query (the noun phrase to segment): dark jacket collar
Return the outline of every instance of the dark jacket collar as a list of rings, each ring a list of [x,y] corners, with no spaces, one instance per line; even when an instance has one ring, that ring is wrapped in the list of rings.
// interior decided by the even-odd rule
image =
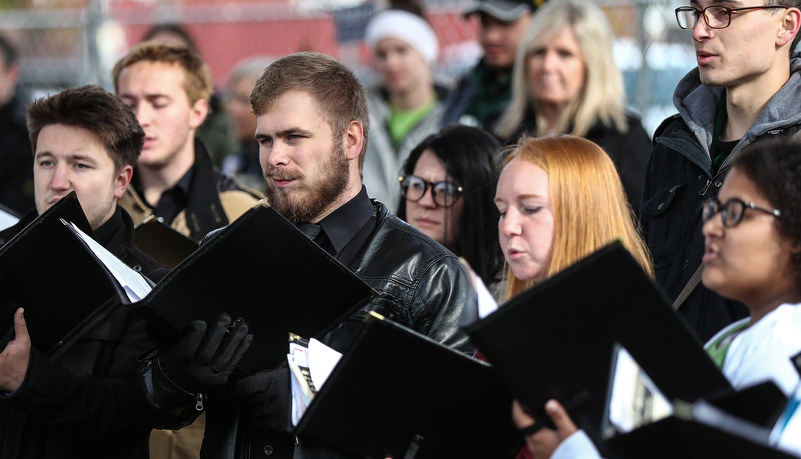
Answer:
[[[96,240],[104,247],[118,258],[123,258],[125,254],[126,248],[134,246],[134,225],[129,215],[121,207],[117,206],[114,214],[104,223],[94,231]]]
[[[196,240],[201,240],[210,230],[226,226],[229,222],[224,210],[219,195],[220,191],[217,184],[220,173],[214,165],[208,147],[196,137],[194,143],[195,159],[192,166],[173,188],[179,188],[186,197],[186,205],[184,209],[179,209],[178,213],[185,209],[186,223],[190,231],[190,237]],[[141,196],[145,196],[134,173],[134,190]]]
[[[320,221],[320,225],[333,246],[335,250],[335,256],[339,256],[345,248],[373,214],[373,207],[368,197],[365,187],[362,187],[361,191],[353,198]]]

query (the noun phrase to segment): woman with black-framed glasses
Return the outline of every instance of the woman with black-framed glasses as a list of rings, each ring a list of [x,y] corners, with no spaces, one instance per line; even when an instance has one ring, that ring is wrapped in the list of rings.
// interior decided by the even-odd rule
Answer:
[[[706,202],[703,211],[705,246],[703,284],[723,296],[742,302],[749,308],[750,316],[726,327],[708,341],[705,348],[735,388],[739,390],[771,379],[789,397],[799,388],[799,376],[789,358],[801,352],[801,183],[798,179],[801,174],[801,143],[762,142],[749,147],[732,159],[732,167],[717,197]],[[801,456],[801,421],[794,424],[799,431],[782,435],[778,444]]]
[[[769,376],[788,394],[798,382],[799,378],[789,361],[789,356],[801,350],[801,272],[801,185],[798,180],[801,168],[798,152],[801,145],[771,143],[766,145],[758,144],[745,150],[732,160],[732,167],[717,197],[706,202],[702,213],[705,242],[703,284],[725,297],[743,302],[749,309],[750,317],[736,322],[725,328],[708,342],[707,349],[721,366],[736,388],[758,383]],[[756,353],[765,355],[758,359],[747,357]],[[785,352],[788,345],[792,350]]]
[[[502,266],[502,255],[498,244],[497,215],[493,200],[497,180],[493,160],[501,145],[495,137],[481,128],[459,125],[447,125],[436,134],[429,136],[412,150],[399,178],[401,197],[398,207],[399,217],[466,260],[487,285],[497,284]]]

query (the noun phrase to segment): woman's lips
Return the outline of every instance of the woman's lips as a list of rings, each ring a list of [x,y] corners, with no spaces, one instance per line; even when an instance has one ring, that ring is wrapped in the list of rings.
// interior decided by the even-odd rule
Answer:
[[[436,226],[439,225],[439,222],[426,218],[417,218],[415,221],[416,225],[420,227],[427,228],[431,228]]]

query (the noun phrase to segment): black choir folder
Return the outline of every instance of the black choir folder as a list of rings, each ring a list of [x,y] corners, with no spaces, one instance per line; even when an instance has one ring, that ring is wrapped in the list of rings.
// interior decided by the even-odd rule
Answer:
[[[623,459],[637,459],[645,457],[652,459],[704,459],[715,458],[738,459],[799,459],[795,455],[776,449],[757,439],[752,435],[745,436],[729,432],[706,422],[678,416],[672,416],[642,427],[634,431],[609,440],[610,445]]]
[[[143,300],[130,306],[146,318],[154,340],[161,346],[170,346],[177,342],[188,322],[198,319],[209,321],[223,312],[246,321],[254,337],[250,347],[239,364],[239,369],[246,374],[277,367],[286,359],[287,350],[286,337],[290,331],[309,337],[320,337],[357,309],[372,299],[374,292],[353,273],[317,245],[275,210],[260,203],[205,241],[200,247],[168,273]]]
[[[199,244],[192,239],[180,233],[154,216],[151,216],[135,227],[135,245],[145,253],[163,265],[171,269],[176,266],[198,248]]]
[[[92,230],[82,210],[75,193],[71,192],[36,218],[0,249],[0,334],[6,335],[2,343],[3,349],[11,335],[10,331],[13,327],[13,315],[18,307],[24,307],[27,327],[33,343],[39,350],[50,355],[65,344],[79,327],[119,300],[119,295],[124,294],[81,240],[64,225],[61,220],[70,221],[87,234],[92,235]]]
[[[336,450],[359,457],[382,459],[386,457],[423,459],[432,458],[504,458],[512,451],[512,458],[521,445],[520,435],[511,423],[511,401],[489,365],[440,344],[422,335],[391,321],[369,316],[366,324],[346,351],[299,421],[294,433],[301,439],[310,439]]]
[[[731,390],[729,383],[703,350],[700,344],[674,311],[663,294],[619,242],[615,242],[516,297],[482,320],[466,325],[466,330],[496,371],[512,395],[545,419],[544,403],[553,397],[563,403],[572,417],[602,449],[601,428],[614,343],[619,342],[626,348],[669,399],[692,400],[718,390]]]
[[[621,346],[617,346],[610,378],[610,390],[603,422],[603,434],[609,445],[621,459],[639,459],[645,457],[653,459],[694,458],[702,459],[721,457],[736,459],[761,459],[794,457],[769,446],[771,432],[788,400],[772,380],[737,392],[715,395],[690,403],[680,400],[668,400],[639,366]]]

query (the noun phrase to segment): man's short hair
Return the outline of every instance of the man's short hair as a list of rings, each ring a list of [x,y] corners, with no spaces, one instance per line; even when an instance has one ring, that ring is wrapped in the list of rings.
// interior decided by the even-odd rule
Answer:
[[[55,95],[37,99],[29,107],[27,113],[27,123],[34,154],[36,152],[38,137],[44,127],[57,124],[85,129],[96,135],[112,159],[118,171],[125,165],[135,166],[143,145],[145,134],[132,110],[116,96],[94,84],[80,87],[67,89]]]
[[[213,91],[212,80],[209,68],[199,56],[186,47],[157,41],[146,41],[137,45],[125,56],[116,63],[112,71],[112,75],[116,92],[119,92],[118,84],[120,73],[126,68],[140,62],[159,62],[179,66],[184,72],[184,88],[191,106],[200,99],[209,100]]]
[[[311,95],[316,101],[323,117],[330,125],[335,135],[343,135],[352,121],[358,121],[363,127],[364,144],[359,157],[359,171],[362,169],[368,141],[369,123],[366,92],[364,87],[352,71],[341,63],[329,56],[317,53],[302,52],[283,57],[270,65],[258,80],[251,95],[252,112],[258,116],[270,110],[273,103],[282,95],[293,90],[302,91]]]

